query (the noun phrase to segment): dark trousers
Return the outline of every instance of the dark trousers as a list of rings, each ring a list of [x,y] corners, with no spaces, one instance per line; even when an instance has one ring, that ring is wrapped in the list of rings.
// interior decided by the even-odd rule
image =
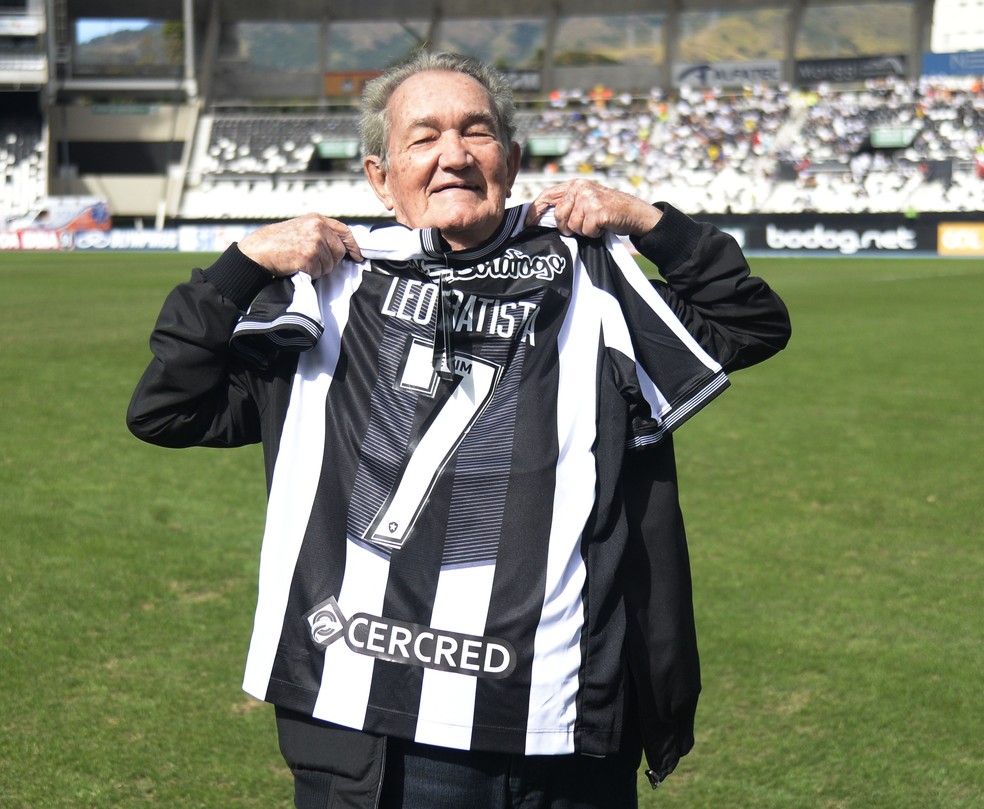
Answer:
[[[637,809],[636,776],[641,757],[638,753],[612,755],[601,758],[581,755],[528,756],[446,749],[395,739],[384,739],[338,727],[277,708],[277,721],[281,750],[294,775],[296,809]]]

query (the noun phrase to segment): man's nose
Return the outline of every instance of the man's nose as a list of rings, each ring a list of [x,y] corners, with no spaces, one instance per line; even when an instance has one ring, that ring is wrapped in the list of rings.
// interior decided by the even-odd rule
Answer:
[[[439,162],[440,168],[451,170],[459,170],[468,166],[472,160],[472,156],[467,147],[467,143],[459,132],[450,131],[444,133],[442,138]]]

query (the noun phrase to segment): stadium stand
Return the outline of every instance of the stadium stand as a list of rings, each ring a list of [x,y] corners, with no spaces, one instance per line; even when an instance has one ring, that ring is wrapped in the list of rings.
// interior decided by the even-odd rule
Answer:
[[[352,115],[279,115],[275,117],[264,117],[253,114],[241,114],[214,117],[210,129],[208,155],[201,168],[204,173],[246,173],[257,172],[270,175],[303,173],[308,170],[320,144],[331,142],[347,142],[358,138],[357,117]]]
[[[781,203],[787,207],[828,211],[873,212],[899,210],[980,210],[982,188],[975,180],[975,163],[984,149],[984,97],[978,82],[905,81],[895,79],[871,82],[861,91],[836,93],[824,86],[805,96],[808,106],[801,131],[783,157],[797,167],[796,194]]]
[[[684,209],[712,213],[815,211],[828,213],[918,210],[955,211],[984,209],[984,184],[977,175],[977,165],[984,156],[984,91],[977,82],[870,80],[863,89],[838,92],[824,85],[807,92],[784,87],[754,87],[738,95],[683,87],[672,99],[657,89],[644,99],[623,95],[598,103],[579,93],[569,93],[543,108],[520,110],[516,137],[524,147],[524,165],[513,196],[529,199],[545,186],[573,176],[592,176],[648,198],[673,199]],[[263,114],[255,111],[204,115],[181,211],[185,218],[263,218],[289,215],[315,209],[334,215],[369,217],[386,214],[361,179],[356,116],[352,113]],[[557,154],[532,156],[530,146],[548,139],[559,145]],[[319,159],[319,151],[335,157]]]
[[[181,53],[160,49],[170,41],[161,33],[153,50],[141,45],[135,63],[119,62],[118,42],[83,57],[78,24],[119,15],[120,5],[104,0],[10,0],[0,4],[0,87],[4,88],[0,121],[0,214],[6,219],[25,213],[43,195],[99,193],[108,197],[120,222],[271,220],[315,210],[339,217],[379,217],[386,213],[362,179],[357,130],[357,93],[329,91],[329,79],[341,85],[345,76],[318,62],[310,70],[281,64],[277,73],[251,61],[237,25],[269,18],[270,9],[258,0],[218,0],[209,3],[156,0],[143,8],[154,20],[180,24],[193,33]],[[647,64],[645,81],[635,82],[638,65],[590,65],[529,71],[543,86],[521,92],[517,137],[525,152],[513,199],[531,199],[543,187],[571,177],[590,176],[650,199],[669,199],[694,214],[942,212],[984,211],[984,87],[979,77],[917,77],[922,45],[933,23],[932,2],[913,5],[911,46],[904,76],[793,87],[798,25],[783,28],[786,51],[778,81],[725,90],[691,86],[669,79],[680,55],[665,47],[664,65]],[[436,31],[441,4],[425,0],[385,0],[386,15],[431,20]],[[273,16],[311,24],[325,16],[317,0],[293,0]],[[337,4],[330,16],[340,23],[380,18],[380,9]],[[507,4],[542,17],[557,6],[545,0]],[[561,16],[597,12],[588,0],[570,0]],[[607,14],[635,13],[637,0],[613,0]],[[667,31],[678,14],[692,10],[687,2],[666,4]],[[757,8],[761,0],[734,0],[720,7]],[[330,25],[323,23],[321,48],[325,59]],[[571,76],[600,84],[577,90]],[[623,83],[604,89],[605,75]],[[560,75],[556,90],[545,83]]]
[[[5,115],[0,120],[0,211],[0,220],[6,220],[25,213],[46,193],[46,166],[43,127],[40,115]]]

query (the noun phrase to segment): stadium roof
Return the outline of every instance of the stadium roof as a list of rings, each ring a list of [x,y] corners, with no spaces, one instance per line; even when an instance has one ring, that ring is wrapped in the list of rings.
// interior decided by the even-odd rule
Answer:
[[[178,19],[183,17],[184,2],[191,3],[196,18],[203,19],[210,14],[213,3],[217,4],[220,17],[225,21],[248,20],[318,20],[325,18],[345,21],[430,18],[437,14],[445,18],[541,17],[555,12],[561,16],[681,11],[746,9],[770,7],[794,7],[843,4],[845,0],[607,0],[601,5],[595,0],[498,0],[494,3],[478,3],[473,0],[377,0],[370,4],[362,0],[220,0],[142,0],[136,7],[133,0],[67,0],[69,18],[132,18],[138,10],[140,17],[158,19]],[[891,3],[897,5],[898,0],[860,0],[865,4]]]
[[[482,3],[477,0],[377,0],[371,4],[362,0],[139,0],[57,0],[54,13],[70,25],[57,25],[55,30],[68,31],[77,19],[118,19],[193,20],[205,39],[215,42],[216,33],[240,22],[320,22],[326,31],[335,22],[363,22],[368,23],[425,21],[429,36],[442,43],[442,23],[449,20],[537,19],[547,22],[547,43],[540,78],[542,87],[580,86],[583,76],[568,75],[581,68],[555,65],[555,33],[563,19],[581,16],[611,17],[621,14],[664,14],[663,35],[664,54],[661,64],[637,70],[631,66],[619,65],[591,68],[606,71],[603,82],[619,90],[643,85],[673,87],[673,71],[679,63],[680,17],[690,11],[727,12],[765,8],[787,9],[789,13],[783,28],[783,51],[779,61],[782,80],[793,81],[796,48],[805,15],[811,8],[844,5],[846,0],[601,0],[498,0],[494,3]],[[854,4],[897,14],[900,3],[911,7],[912,33],[905,51],[909,60],[904,69],[914,76],[919,71],[922,52],[928,48],[934,0],[856,0]],[[74,77],[61,86],[66,91],[87,92],[95,87],[107,89],[106,77],[87,79]],[[193,81],[194,60],[187,58],[185,81],[171,88],[197,94]],[[259,89],[226,86],[219,90],[209,83],[205,95],[220,91],[246,97]],[[146,80],[139,80],[148,92],[157,88]],[[896,54],[876,54],[890,59]]]

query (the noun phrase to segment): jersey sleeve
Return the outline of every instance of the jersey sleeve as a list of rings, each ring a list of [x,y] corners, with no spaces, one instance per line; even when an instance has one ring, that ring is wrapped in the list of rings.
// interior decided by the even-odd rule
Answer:
[[[131,398],[126,417],[127,425],[133,434],[146,442],[166,447],[211,446],[239,446],[257,442],[261,439],[259,410],[246,370],[229,348],[229,339],[234,325],[241,312],[240,305],[229,297],[200,270],[195,270],[190,280],[177,286],[167,297],[150,338],[152,357]],[[242,261],[232,248],[217,264]]]
[[[607,307],[602,319],[604,345],[612,356],[623,395],[628,401],[633,418],[629,446],[638,448],[655,445],[729,386],[728,379],[720,364],[703,349],[653,287],[619,238],[610,233],[604,240],[591,246],[584,258],[592,283],[608,294],[615,305]]]

